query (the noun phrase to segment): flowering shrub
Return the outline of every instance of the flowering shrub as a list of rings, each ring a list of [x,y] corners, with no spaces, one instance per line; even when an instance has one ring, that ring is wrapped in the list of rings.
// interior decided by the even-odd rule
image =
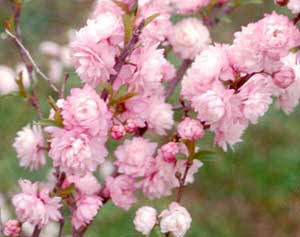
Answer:
[[[209,30],[217,24],[219,15],[226,15],[248,1],[158,0],[98,0],[86,24],[71,37],[69,47],[57,45],[51,42],[43,42],[39,47],[41,52],[55,58],[50,61],[50,71],[46,77],[23,44],[19,24],[22,7],[22,0],[14,0],[12,19],[5,22],[5,30],[21,54],[24,65],[17,75],[9,68],[0,67],[0,76],[6,79],[0,82],[0,94],[17,92],[36,110],[38,118],[18,132],[13,145],[22,167],[35,171],[44,166],[48,157],[53,167],[48,181],[32,183],[28,180],[19,180],[21,191],[11,199],[17,215],[17,220],[9,220],[1,231],[5,236],[20,236],[23,224],[28,223],[34,226],[32,236],[37,237],[50,220],[61,223],[58,237],[62,236],[65,214],[63,207],[69,211],[73,237],[83,236],[103,206],[109,201],[126,211],[139,201],[137,194],[141,193],[149,200],[171,195],[177,188],[176,200],[160,212],[149,206],[140,207],[133,222],[137,231],[148,237],[155,230],[167,236],[184,237],[191,225],[192,218],[187,209],[181,205],[185,186],[194,182],[194,176],[203,164],[201,160],[209,151],[203,150],[196,145],[210,131],[214,137],[214,145],[226,151],[242,140],[243,133],[250,124],[257,124],[273,102],[287,114],[293,111],[300,98],[300,59],[298,50],[300,45],[300,32],[296,26],[300,15],[296,15],[293,20],[275,12],[265,14],[263,18],[244,27],[235,33],[232,44],[222,44],[212,41]],[[42,114],[35,86],[36,75],[47,81],[55,96],[49,96],[49,115]],[[72,64],[82,82],[82,88],[72,88],[68,96],[64,94],[68,78],[67,73],[58,90],[58,80],[61,76],[62,67]],[[295,15],[300,13],[300,0],[281,1],[277,0],[276,4],[287,6]],[[178,70],[166,58],[170,51],[183,60]],[[177,104],[168,103],[180,83],[180,94]],[[100,180],[96,174],[98,169],[108,170]],[[108,145],[113,141],[118,144],[115,150],[109,150]],[[180,16],[179,22],[173,23],[172,16]],[[179,114],[180,120],[174,120],[176,111],[184,112]],[[164,138],[157,141],[154,135]]]

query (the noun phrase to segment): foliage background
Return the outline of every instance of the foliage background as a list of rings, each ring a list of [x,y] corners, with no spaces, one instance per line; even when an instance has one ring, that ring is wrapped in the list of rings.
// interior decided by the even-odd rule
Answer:
[[[259,124],[248,129],[244,136],[244,142],[236,146],[235,151],[225,154],[216,149],[217,155],[207,158],[204,162],[204,166],[197,175],[197,181],[186,189],[183,203],[193,215],[193,222],[191,230],[186,237],[270,237],[300,236],[300,128],[299,123],[300,115],[299,108],[288,117],[273,107],[268,114],[260,120]],[[52,40],[62,44],[67,43],[67,31],[71,28],[79,28],[84,25],[91,9],[93,1],[57,0],[27,0],[23,12],[21,24],[26,44],[42,67],[45,67],[46,59],[38,53],[37,46],[42,40]],[[8,199],[16,189],[16,182],[21,177],[37,180],[46,176],[49,166],[40,172],[31,173],[19,167],[16,155],[11,146],[16,133],[20,129],[30,121],[36,119],[34,111],[23,101],[18,98],[10,97],[0,98],[0,192]],[[95,222],[87,232],[87,236],[116,237],[136,237],[140,236],[133,228],[132,220],[136,209],[141,205],[147,204],[153,205],[159,209],[164,208],[172,197],[153,202],[145,200],[135,206],[127,213],[116,208],[110,203],[102,209]],[[262,17],[265,12],[271,12],[273,9],[288,14],[287,10],[277,8],[271,0],[265,0],[262,5],[245,5],[231,14],[232,23],[220,22],[212,32],[212,37],[215,42],[232,42],[233,32],[237,31],[241,26]],[[13,45],[5,36],[0,25],[0,64],[8,65],[14,67],[19,61],[19,57]],[[1,22],[9,16],[9,0],[0,0],[0,18]],[[46,84],[42,81],[38,83],[39,94],[43,99],[43,111],[47,113],[48,107],[44,99],[48,92]],[[75,85],[79,83],[77,78],[72,69],[68,69],[71,73],[70,85]],[[202,147],[210,147],[212,140],[210,136],[199,145]],[[65,231],[69,233],[69,223]]]

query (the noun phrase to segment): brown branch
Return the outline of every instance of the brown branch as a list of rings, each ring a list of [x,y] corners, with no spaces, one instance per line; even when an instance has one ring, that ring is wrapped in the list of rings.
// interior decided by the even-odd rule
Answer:
[[[123,66],[126,62],[127,57],[131,55],[131,54],[135,48],[138,41],[143,28],[145,26],[145,22],[143,20],[136,28],[133,32],[132,36],[128,43],[125,46],[122,52],[118,58],[117,57],[117,62],[114,67],[114,69],[116,73],[110,75],[110,78],[108,82],[112,84],[113,85],[119,74]],[[101,97],[102,99],[106,100],[108,95],[108,91],[107,90],[103,90]]]
[[[190,169],[193,164],[193,159],[188,159],[184,173],[182,177],[179,177],[179,186],[177,195],[176,202],[180,203],[182,198],[185,184],[188,173]]]
[[[178,70],[176,75],[169,83],[168,88],[166,94],[166,100],[168,100],[170,96],[171,96],[175,89],[177,85],[180,81],[184,75],[187,69],[188,69],[192,62],[192,60],[187,59],[185,60],[184,60],[182,64]]]
[[[39,237],[41,230],[38,226],[35,226],[32,236],[33,237]]]
[[[59,95],[59,98],[64,98],[64,94],[66,85],[69,78],[69,73],[66,73],[64,77],[64,80],[62,85],[61,88]]]
[[[300,19],[300,13],[298,13],[293,19],[293,24],[296,25]]]

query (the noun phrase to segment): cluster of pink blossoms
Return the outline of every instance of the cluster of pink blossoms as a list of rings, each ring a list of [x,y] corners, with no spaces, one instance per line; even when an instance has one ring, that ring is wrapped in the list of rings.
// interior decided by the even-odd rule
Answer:
[[[139,0],[137,7],[134,0],[124,0],[118,3],[110,0],[98,0],[87,24],[77,32],[70,45],[71,57],[76,71],[84,85],[80,88],[72,88],[69,95],[52,103],[48,121],[55,122],[56,126],[42,126],[35,124],[24,128],[18,133],[13,146],[17,151],[21,166],[35,171],[46,164],[46,150],[55,169],[55,179],[46,184],[20,181],[22,191],[13,197],[13,204],[16,209],[18,221],[13,220],[7,223],[4,230],[7,235],[16,236],[20,233],[21,223],[28,222],[40,229],[50,221],[59,221],[62,217],[60,209],[64,200],[70,212],[73,231],[81,233],[94,219],[102,206],[109,200],[122,209],[127,210],[138,201],[137,193],[140,192],[149,199],[160,198],[171,195],[174,188],[179,188],[179,196],[183,186],[194,182],[194,175],[203,164],[194,157],[197,150],[196,141],[203,138],[207,128],[215,134],[215,144],[226,150],[228,145],[232,146],[241,140],[241,136],[250,123],[255,124],[266,112],[273,101],[274,97],[278,98],[277,105],[289,114],[297,104],[300,97],[300,53],[291,53],[292,49],[300,46],[300,33],[296,26],[286,17],[275,13],[269,14],[257,22],[250,24],[235,34],[233,45],[213,44],[208,29],[201,20],[193,15],[173,24],[170,17],[175,14],[193,14],[211,2],[206,0]],[[137,230],[146,235],[150,234],[155,225],[159,225],[162,233],[171,233],[177,237],[183,237],[191,224],[191,217],[185,208],[174,202],[158,216],[156,209],[145,207],[138,210],[134,223]],[[181,104],[185,114],[179,123],[175,123],[174,118],[173,106],[167,102],[166,84],[171,85],[176,77],[176,70],[166,57],[168,47],[186,63],[193,62],[184,75],[180,94],[182,98]],[[114,172],[104,178],[102,186],[94,173],[113,157]],[[165,139],[163,145],[141,136],[147,131],[161,136],[172,135],[170,140]],[[133,28],[129,39],[125,38],[128,30],[124,25],[124,16],[129,17]],[[107,144],[111,138],[119,143],[114,151],[108,151]],[[296,11],[296,1],[290,1],[288,5]],[[220,0],[215,3],[221,6],[228,1]],[[195,111],[197,116],[190,116],[190,109]]]
[[[300,74],[298,54],[290,53],[290,50],[300,45],[300,33],[296,26],[285,16],[274,13],[268,14],[261,20],[242,28],[242,31],[235,33],[235,38],[232,45],[224,45],[216,44],[208,47],[198,55],[196,57],[194,62],[183,79],[181,93],[182,97],[189,101],[192,107],[197,113],[197,118],[215,134],[215,143],[226,151],[228,143],[231,146],[241,141],[241,135],[250,123],[256,124],[258,119],[265,114],[272,102],[273,97],[277,97],[279,106],[286,112],[291,112],[298,102],[300,97],[300,88],[298,79]]]

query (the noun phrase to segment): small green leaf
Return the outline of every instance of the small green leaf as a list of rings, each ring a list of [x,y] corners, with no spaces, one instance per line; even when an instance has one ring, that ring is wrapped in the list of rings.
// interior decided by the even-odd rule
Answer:
[[[50,126],[63,127],[62,124],[55,120],[47,119],[41,119],[43,120],[39,120],[37,123],[43,126]]]
[[[115,94],[113,99],[116,100],[120,97],[124,95],[128,92],[129,85],[130,84],[126,83],[122,85],[121,85],[118,90]]]
[[[73,183],[71,184],[65,188],[58,190],[57,194],[61,197],[64,198],[66,198],[74,192],[75,188],[75,184]]]
[[[18,74],[18,79],[16,79],[16,82],[18,86],[20,95],[25,98],[27,98],[27,93],[25,87],[23,83],[23,71],[20,71]]]
[[[263,2],[263,0],[242,0],[241,3],[242,5],[255,4],[262,4]]]
[[[128,6],[124,3],[120,1],[114,0],[112,0],[115,4],[121,8],[124,12],[128,14],[130,12]]]
[[[144,26],[147,26],[149,24],[156,18],[161,14],[158,13],[156,13],[146,18],[145,21]]]
[[[119,104],[123,103],[133,97],[137,96],[139,94],[136,92],[128,92],[128,93],[124,95],[119,97],[112,100],[111,102],[112,106],[114,104]]]
[[[183,141],[187,148],[189,153],[189,157],[192,158],[194,157],[195,153],[195,142],[193,141],[187,140],[183,140]]]
[[[182,153],[177,153],[176,155],[176,159],[182,160],[187,159],[186,155]]]
[[[134,26],[135,17],[134,14],[125,14],[122,16],[124,28],[125,32],[124,37],[125,44],[128,43],[132,35],[133,30]]]
[[[98,88],[101,89],[106,89],[111,97],[113,96],[113,88],[111,84],[112,83],[105,82],[103,82],[99,84]]]
[[[221,15],[223,16],[219,16],[219,20],[222,22],[228,23],[232,23],[232,22],[231,18],[227,15]]]

